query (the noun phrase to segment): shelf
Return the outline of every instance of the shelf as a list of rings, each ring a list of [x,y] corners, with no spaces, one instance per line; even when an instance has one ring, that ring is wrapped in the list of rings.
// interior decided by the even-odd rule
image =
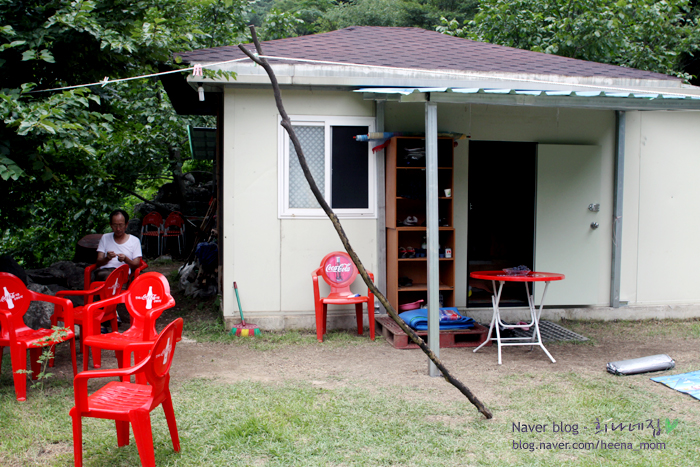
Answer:
[[[418,258],[398,258],[399,263],[400,262],[416,262],[427,261],[427,257],[422,257]],[[453,258],[439,258],[439,261],[452,261],[455,259]]]
[[[399,231],[407,231],[405,232],[414,231],[426,231],[428,227],[421,226],[417,227],[409,226],[398,226],[394,228]],[[454,231],[454,227],[446,226],[442,226],[438,228],[441,231]]]
[[[399,200],[404,200],[419,201],[423,203],[425,203],[425,199],[412,198],[404,197],[397,196],[396,199]],[[445,200],[447,199],[450,200],[454,198],[450,197],[446,197],[442,196],[444,197],[438,197],[439,200]]]
[[[427,257],[411,258],[398,258],[399,249],[411,247],[418,251],[427,236],[427,227],[421,224],[425,222],[427,213],[426,204],[426,169],[424,159],[410,159],[408,150],[426,146],[424,141],[416,138],[404,137],[392,137],[386,151],[386,172],[385,195],[386,202],[387,274],[386,278],[387,298],[395,309],[401,303],[423,300],[427,298],[428,262]],[[443,247],[453,249],[453,258],[438,258],[439,274],[439,290],[444,299],[444,306],[454,306],[455,300],[455,249],[454,204],[453,200],[456,195],[454,184],[454,141],[450,138],[439,137],[438,141],[437,168],[438,173],[436,197],[438,201],[438,216],[446,226],[438,226],[439,244]],[[400,287],[398,283],[404,276],[414,281],[411,287]],[[411,226],[398,225],[410,216],[417,218],[417,222]],[[448,189],[452,191],[452,196],[443,196]]]
[[[397,166],[396,169],[399,170],[403,169],[416,170],[414,169],[426,170],[426,167],[422,166]],[[450,167],[438,167],[438,170],[451,170],[454,168]]]
[[[399,286],[398,289],[399,292],[422,291],[427,291],[427,283],[418,283],[411,286],[405,287]],[[454,287],[446,284],[440,283],[439,286],[439,290],[453,290]]]

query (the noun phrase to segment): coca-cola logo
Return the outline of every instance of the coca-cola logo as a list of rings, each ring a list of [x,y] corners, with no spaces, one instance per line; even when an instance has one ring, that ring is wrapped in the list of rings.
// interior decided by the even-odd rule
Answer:
[[[163,358],[163,360],[162,364],[166,366],[168,359],[169,355],[172,348],[171,343],[171,339],[169,336],[167,340],[166,346],[162,352],[159,353],[154,357],[159,358]]]
[[[326,269],[325,269],[327,273],[334,272],[352,272],[351,263],[343,263],[335,265],[331,264],[327,264]]]
[[[18,293],[8,291],[6,287],[3,287],[3,293],[0,297],[0,303],[6,303],[8,309],[14,309],[14,300],[21,300],[24,296]]]
[[[342,283],[351,279],[355,270],[352,263],[348,262],[348,258],[343,256],[335,256],[328,258],[325,264],[325,275],[330,282],[338,283]]]

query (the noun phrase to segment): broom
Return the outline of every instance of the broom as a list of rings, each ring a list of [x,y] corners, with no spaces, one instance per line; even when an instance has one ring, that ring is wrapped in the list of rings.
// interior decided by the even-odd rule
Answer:
[[[251,337],[255,336],[259,336],[261,332],[257,325],[253,324],[246,324],[244,319],[240,300],[237,285],[235,281],[233,283],[238,305],[239,310],[241,318],[241,323],[233,326],[231,330],[231,334],[237,336]]]

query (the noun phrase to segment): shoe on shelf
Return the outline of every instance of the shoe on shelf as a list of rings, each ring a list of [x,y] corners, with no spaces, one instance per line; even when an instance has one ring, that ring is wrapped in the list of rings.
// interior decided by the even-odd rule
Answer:
[[[407,252],[406,248],[402,247],[399,247],[399,258],[406,258]]]

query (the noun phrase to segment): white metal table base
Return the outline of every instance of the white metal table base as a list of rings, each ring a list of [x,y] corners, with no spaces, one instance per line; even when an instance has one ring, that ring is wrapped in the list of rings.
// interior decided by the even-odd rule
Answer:
[[[495,282],[493,279],[493,289],[495,292],[492,298],[493,314],[486,340],[472,351],[476,352],[489,342],[495,340],[498,348],[498,365],[502,364],[501,349],[502,346],[531,346],[531,351],[533,346],[540,346],[545,353],[553,363],[557,362],[543,345],[539,328],[539,321],[548,286],[550,282],[546,280],[545,286],[539,308],[535,305],[534,295],[530,293],[528,282],[524,282],[528,299],[528,303],[531,315],[531,322],[526,324],[517,324],[513,325],[503,323],[500,314],[499,305],[502,291],[505,281],[499,281],[499,286],[497,290]],[[526,328],[533,327],[533,337],[522,337],[504,338],[500,336],[500,327],[507,329]],[[492,337],[494,328],[496,337]]]

